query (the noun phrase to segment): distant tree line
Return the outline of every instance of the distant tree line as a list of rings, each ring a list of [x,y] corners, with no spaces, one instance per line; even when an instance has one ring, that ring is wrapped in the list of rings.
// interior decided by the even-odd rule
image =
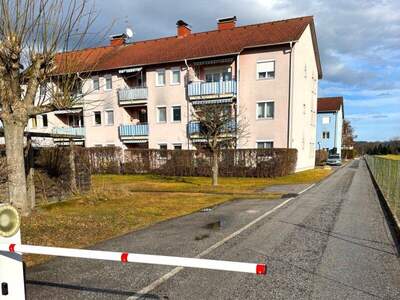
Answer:
[[[393,139],[393,140],[385,142],[366,142],[364,141],[356,142],[355,147],[357,151],[360,155],[366,154],[373,155],[379,155],[396,154],[400,154],[400,137],[396,138]]]

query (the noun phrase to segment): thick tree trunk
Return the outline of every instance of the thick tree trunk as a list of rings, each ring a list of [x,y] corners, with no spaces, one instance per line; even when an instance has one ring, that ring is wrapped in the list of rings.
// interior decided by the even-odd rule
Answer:
[[[212,184],[213,186],[217,186],[218,184],[218,168],[219,170],[218,161],[218,153],[217,151],[213,151],[212,154]]]
[[[24,131],[25,125],[21,122],[4,122],[4,132],[6,148],[7,167],[8,177],[9,202],[21,211],[22,215],[28,215],[31,210],[27,200],[27,191],[24,156]]]

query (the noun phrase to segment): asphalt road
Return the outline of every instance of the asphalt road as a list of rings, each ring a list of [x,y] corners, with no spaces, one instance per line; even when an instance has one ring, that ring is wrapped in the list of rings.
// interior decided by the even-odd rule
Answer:
[[[27,270],[27,299],[132,299],[139,297],[150,299],[389,299],[400,299],[400,259],[364,162],[355,160],[350,165],[340,169],[326,180],[292,200],[237,236],[209,253],[205,258],[249,262],[266,262],[268,266],[268,276],[194,269],[185,269],[171,274],[173,268],[139,264],[122,265],[114,262],[57,258],[45,264]],[[146,229],[104,242],[93,248],[105,250],[193,257],[288,199],[281,199],[272,201],[242,200],[219,206],[209,212],[199,212],[191,215],[157,224]],[[159,280],[168,273],[168,280]]]

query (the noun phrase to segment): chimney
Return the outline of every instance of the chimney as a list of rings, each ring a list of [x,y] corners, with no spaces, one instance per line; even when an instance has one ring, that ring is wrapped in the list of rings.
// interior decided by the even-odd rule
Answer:
[[[218,22],[218,30],[223,30],[235,28],[237,19],[236,16],[232,16],[232,17],[221,18],[217,20]]]
[[[118,34],[110,36],[110,45],[113,46],[117,46],[124,45],[126,41],[127,37],[128,36],[124,33],[122,34]]]
[[[187,36],[191,34],[191,30],[189,25],[185,22],[182,20],[178,20],[176,24],[177,26],[177,36],[178,38],[182,38]]]

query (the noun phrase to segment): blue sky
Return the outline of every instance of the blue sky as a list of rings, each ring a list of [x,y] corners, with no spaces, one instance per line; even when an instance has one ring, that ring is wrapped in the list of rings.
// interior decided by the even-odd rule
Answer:
[[[234,15],[238,16],[238,25],[248,24],[308,15],[314,15],[324,76],[319,85],[319,96],[345,96],[345,117],[351,121],[359,140],[388,140],[400,136],[400,1],[373,0],[304,0],[300,1],[282,0],[243,0],[239,1],[223,0],[203,0],[191,1],[177,0],[173,1],[157,0],[138,1],[134,0],[96,0],[95,4],[98,15],[93,31],[100,30],[114,22],[112,33],[123,32],[126,27],[133,27],[135,34],[134,39],[140,40],[172,35],[176,33],[176,21],[181,18],[191,25],[194,32],[216,29],[216,18]]]

